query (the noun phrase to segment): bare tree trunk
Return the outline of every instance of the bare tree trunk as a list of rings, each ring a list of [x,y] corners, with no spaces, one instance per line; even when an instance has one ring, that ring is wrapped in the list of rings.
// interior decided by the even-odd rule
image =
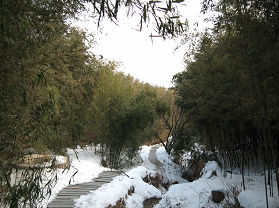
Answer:
[[[267,187],[266,174],[265,161],[264,162],[264,172],[265,186],[265,190],[266,204],[266,208],[268,208],[269,207],[268,202],[268,194]]]

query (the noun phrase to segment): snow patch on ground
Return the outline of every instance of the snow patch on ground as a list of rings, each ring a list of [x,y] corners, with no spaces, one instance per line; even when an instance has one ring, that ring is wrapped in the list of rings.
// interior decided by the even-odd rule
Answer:
[[[87,147],[83,148],[77,147],[77,149],[67,149],[67,155],[69,155],[71,166],[68,171],[66,169],[63,173],[63,169],[57,169],[57,182],[55,186],[51,190],[51,194],[50,198],[45,199],[41,202],[39,207],[47,207],[47,204],[54,199],[59,192],[61,190],[68,185],[71,180],[71,185],[90,181],[94,178],[98,176],[101,172],[108,169],[101,166],[100,163],[100,157],[94,153],[93,147]],[[59,161],[63,162],[63,157],[56,157]]]
[[[65,164],[67,161],[67,157],[59,155],[60,156],[56,156],[55,159],[58,165],[59,164]]]
[[[79,199],[75,200],[75,207],[84,208],[92,207],[97,208],[102,208],[106,207],[110,205],[114,205],[120,198],[124,198],[130,188],[133,186],[135,190],[133,194],[125,199],[126,207],[128,208],[143,207],[143,202],[147,199],[153,197],[157,197],[157,198],[161,196],[161,192],[155,187],[144,182],[142,179],[144,177],[148,174],[154,174],[154,171],[150,170],[143,166],[138,166],[140,167],[134,168],[126,173],[129,177],[122,175],[115,177],[111,183],[103,185],[103,186],[87,195],[81,196]],[[144,149],[144,151],[148,149]]]
[[[141,150],[140,155],[143,161],[143,166],[144,166],[151,170],[155,170],[156,168],[156,166],[149,161],[148,156],[149,158],[149,153],[152,147],[153,146],[147,146],[145,145],[141,147]]]
[[[234,197],[239,194],[238,198],[240,205],[246,208],[262,208],[266,207],[265,202],[264,179],[262,175],[245,176],[246,191],[242,191],[242,176],[238,174],[229,174],[226,176],[221,174],[221,170],[220,169],[215,161],[209,161],[205,166],[202,172],[203,176],[199,179],[190,183],[184,183],[180,184],[172,185],[167,192],[163,195],[162,199],[154,208],[198,208],[203,207],[218,208],[229,207],[235,203]],[[224,201],[218,204],[213,202],[211,198],[211,190],[217,190],[222,191],[225,195]],[[269,202],[270,208],[279,208],[279,197],[277,196],[275,197],[269,197]],[[217,176],[211,175],[214,170],[217,172]],[[278,194],[275,190],[274,195]],[[273,183],[275,185],[275,178]],[[273,188],[276,190],[276,187]]]
[[[169,156],[164,147],[159,147],[156,152],[156,155],[158,160],[162,165],[161,170],[162,168],[161,173],[164,179],[164,183],[165,182],[169,181],[171,183],[175,182],[184,183],[188,181],[186,180],[181,177],[182,173],[181,167],[173,162],[172,161]]]
[[[264,208],[266,207],[265,192],[264,190],[246,190],[244,191],[243,191],[239,194],[238,199],[240,203],[240,205],[246,208]],[[278,208],[279,206],[279,197],[269,197],[268,200],[269,208]]]
[[[199,179],[190,183],[181,178],[181,169],[177,164],[173,163],[163,147],[158,148],[156,153],[158,161],[162,163],[160,170],[164,178],[172,182],[178,181],[181,184],[172,185],[166,193],[162,195],[161,191],[151,185],[144,182],[142,178],[148,175],[155,175],[156,167],[148,159],[149,153],[151,146],[142,146],[140,154],[143,161],[143,165],[132,169],[126,172],[127,176],[123,174],[114,178],[112,182],[103,186],[87,195],[82,196],[75,201],[77,207],[81,208],[86,207],[103,208],[116,203],[121,198],[125,198],[126,208],[143,207],[144,200],[152,197],[163,198],[154,208],[196,208],[205,207],[216,208],[227,207],[235,203],[234,198],[237,194],[240,205],[246,208],[256,208],[265,207],[264,177],[260,174],[253,174],[245,177],[246,190],[242,191],[242,178],[240,174],[226,174],[222,173],[218,165],[215,161],[209,161],[202,171],[202,177]],[[53,199],[58,192],[63,188],[68,185],[70,179],[77,170],[80,171],[72,178],[72,184],[80,183],[89,181],[98,176],[99,173],[106,169],[100,166],[100,158],[94,154],[93,150],[89,148],[85,149],[78,148],[75,150],[67,149],[72,166],[67,173],[62,174],[62,170],[58,170],[58,182],[52,191],[52,195],[49,201]],[[211,198],[211,190],[219,190],[225,193],[225,200],[219,204],[214,203]],[[277,197],[269,197],[269,208],[279,208],[279,196],[278,198],[276,184],[274,187],[274,195]],[[130,196],[125,197],[133,185],[135,189],[134,193]],[[216,170],[217,176],[211,173]],[[43,202],[44,208],[48,202]]]
[[[216,161],[208,161],[205,166],[201,172],[201,177],[204,178],[209,179],[212,175],[213,171],[214,173],[214,170],[217,175],[221,175],[221,170]]]
[[[200,179],[193,182],[184,183],[180,184],[172,185],[163,197],[159,204],[154,207],[157,208],[166,207],[173,208],[179,208],[181,207],[190,208],[211,207],[219,207],[214,204],[214,203],[210,201],[210,198],[211,190],[223,190],[224,188],[222,182],[216,177],[215,176],[214,180],[210,180],[201,178]]]

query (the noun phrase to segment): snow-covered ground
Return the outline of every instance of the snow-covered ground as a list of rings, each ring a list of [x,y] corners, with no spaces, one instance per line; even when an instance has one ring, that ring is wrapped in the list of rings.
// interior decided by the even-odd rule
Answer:
[[[148,198],[153,197],[161,197],[161,192],[153,186],[146,183],[141,179],[150,173],[153,174],[148,169],[143,166],[138,167],[133,169],[125,173],[130,177],[123,175],[116,176],[111,183],[103,185],[102,187],[94,191],[87,195],[83,196],[76,200],[76,207],[83,208],[93,207],[96,208],[104,208],[110,205],[114,205],[120,198],[125,198],[126,194],[127,196],[125,203],[127,208],[143,207],[143,201]],[[133,185],[134,189],[134,193],[131,196],[127,195],[128,191]]]
[[[87,147],[83,148],[77,147],[77,149],[67,149],[67,153],[69,156],[71,166],[69,170],[57,169],[57,182],[55,186],[51,190],[51,194],[50,198],[43,200],[38,207],[46,207],[49,202],[54,199],[60,190],[69,185],[69,181],[72,184],[76,184],[90,181],[94,178],[98,176],[101,172],[108,169],[101,166],[100,157],[94,153],[94,149],[91,147]],[[58,157],[57,160],[63,160],[63,157]]]
[[[126,208],[142,208],[144,200],[154,197],[158,198],[162,198],[154,208],[198,208],[203,207],[214,208],[229,207],[235,203],[234,197],[238,195],[239,204],[246,208],[266,208],[264,182],[264,177],[260,174],[256,174],[245,177],[246,189],[244,192],[241,183],[242,179],[241,175],[233,173],[224,174],[215,161],[209,161],[203,170],[201,178],[192,182],[187,181],[181,177],[181,168],[170,160],[170,158],[163,147],[159,147],[156,153],[158,161],[161,163],[161,167],[157,167],[148,160],[149,153],[151,146],[142,146],[140,154],[143,161],[141,165],[126,171],[125,173],[114,178],[111,183],[106,184],[87,195],[82,196],[74,202],[76,207],[83,208],[91,207],[98,208],[104,208],[110,205],[114,205],[121,197],[125,202]],[[53,188],[50,200],[64,187],[68,185],[69,181],[74,173],[78,170],[80,171],[72,178],[72,183],[80,183],[92,180],[96,176],[106,168],[100,167],[100,159],[89,147],[85,150],[79,148],[75,150],[67,149],[70,156],[72,166],[66,174],[59,170],[59,177],[57,185]],[[156,172],[161,174],[162,178],[172,183],[179,182],[179,184],[171,185],[168,191],[156,188],[150,184],[144,182],[142,178],[148,175],[155,176]],[[213,202],[211,198],[211,190],[218,190],[225,193],[225,200],[218,204]],[[279,208],[279,199],[276,187],[274,187],[274,195],[277,197],[269,197],[269,208]],[[131,187],[134,187],[134,193],[127,194]],[[42,203],[45,206],[47,202]]]
[[[170,158],[163,146],[162,146],[157,149],[156,154],[158,161],[162,164],[161,171],[160,171],[164,180],[168,180],[163,182],[165,182],[169,181],[171,183],[177,182],[180,183],[184,183],[189,182],[181,177],[182,173],[182,171],[181,167],[174,163]]]
[[[217,163],[214,161],[209,161],[203,169],[201,178],[195,181],[191,182],[172,185],[167,192],[163,195],[162,199],[154,208],[189,208],[195,208],[206,207],[211,208],[232,207],[235,203],[234,197],[237,196],[241,206],[248,208],[266,208],[264,178],[262,175],[245,176],[245,181],[246,189],[244,192],[241,184],[242,178],[240,174],[229,174],[227,175],[223,174]],[[219,204],[213,202],[211,198],[211,190],[222,191],[225,195],[225,199]],[[269,208],[279,208],[279,198],[275,186],[274,188],[274,195],[277,195],[276,197],[269,197]],[[273,183],[275,185],[275,179]]]
[[[83,208],[93,207],[96,208],[104,208],[110,205],[114,205],[121,198],[125,198],[125,203],[127,208],[138,208],[143,207],[144,200],[153,197],[161,198],[161,191],[149,184],[145,182],[141,179],[147,175],[155,175],[155,171],[156,167],[148,160],[148,155],[151,147],[142,146],[140,155],[143,160],[143,164],[126,172],[126,175],[120,175],[114,178],[112,182],[104,185],[100,188],[94,191],[87,195],[82,196],[76,200],[76,207]],[[134,193],[131,195],[127,195],[128,191],[133,185],[134,189]]]
[[[103,185],[102,187],[95,191],[94,191],[87,195],[81,197],[74,202],[76,202],[75,206],[81,208],[93,207],[96,208],[104,208],[110,205],[115,205],[117,201],[121,198],[125,201],[126,208],[139,208],[143,207],[144,200],[155,197],[156,198],[161,198],[164,190],[158,189],[142,180],[146,175],[155,176],[156,172],[162,174],[162,178],[170,182],[170,183],[177,182],[183,183],[187,182],[185,179],[181,178],[181,171],[180,167],[171,161],[163,147],[160,147],[157,151],[157,159],[162,163],[162,167],[158,168],[148,160],[149,152],[152,146],[142,146],[141,149],[140,155],[143,161],[143,164],[126,172],[129,177],[122,175],[115,177],[111,183]],[[131,195],[127,195],[128,191],[133,185],[135,192]]]

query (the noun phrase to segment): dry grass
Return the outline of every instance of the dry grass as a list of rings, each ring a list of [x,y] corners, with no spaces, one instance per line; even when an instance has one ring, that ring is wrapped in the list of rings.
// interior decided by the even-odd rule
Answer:
[[[124,198],[120,198],[116,203],[115,205],[110,205],[107,207],[105,208],[124,208],[126,207],[125,200],[126,199],[128,198],[128,194],[130,196],[134,193],[135,189],[134,186],[131,186]]]
[[[157,188],[161,188],[159,187],[164,186],[162,177],[161,177],[157,172],[155,176],[151,176],[151,174],[147,175],[143,178],[141,179],[145,182],[152,185]]]
[[[154,145],[159,144],[161,143],[159,139],[153,138],[155,139],[153,139],[150,141],[145,142],[144,146],[145,145],[150,146]]]
[[[123,198],[119,199],[116,203],[116,205],[111,206],[113,205],[109,205],[108,207],[105,208],[125,208],[126,207],[125,200]]]

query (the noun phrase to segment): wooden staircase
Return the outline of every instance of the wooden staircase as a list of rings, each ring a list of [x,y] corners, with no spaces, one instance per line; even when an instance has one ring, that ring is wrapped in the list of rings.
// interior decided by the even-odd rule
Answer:
[[[54,200],[49,203],[47,207],[50,208],[74,208],[74,200],[79,198],[82,195],[86,195],[90,193],[90,191],[93,191],[99,188],[103,185],[112,181],[112,178],[120,174],[120,172],[114,171],[105,171],[101,173],[100,173],[98,177],[89,182],[73,185],[68,186],[63,189],[59,192]]]

